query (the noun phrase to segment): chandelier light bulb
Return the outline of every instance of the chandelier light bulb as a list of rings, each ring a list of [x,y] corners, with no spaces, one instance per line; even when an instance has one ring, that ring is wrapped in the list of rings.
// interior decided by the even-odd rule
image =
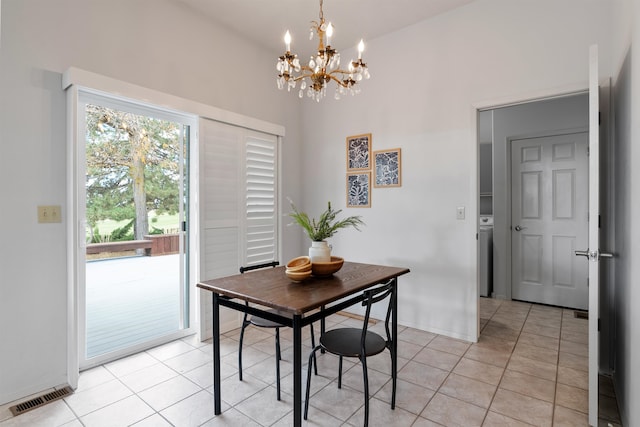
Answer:
[[[364,43],[362,38],[358,45],[358,59],[362,59],[362,53],[364,50]]]
[[[326,31],[327,41],[327,46],[330,46],[331,42],[332,41],[330,41],[333,34],[333,27],[330,21],[329,23]]]
[[[284,39],[286,46],[286,51],[289,52],[290,52],[291,36],[289,31],[287,30],[285,34]]]

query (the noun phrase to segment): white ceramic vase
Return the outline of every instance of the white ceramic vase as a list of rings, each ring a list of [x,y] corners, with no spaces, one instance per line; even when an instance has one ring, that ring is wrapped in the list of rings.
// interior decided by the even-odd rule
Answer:
[[[312,263],[317,262],[331,262],[331,248],[326,241],[312,241],[312,245],[309,249],[309,256]]]

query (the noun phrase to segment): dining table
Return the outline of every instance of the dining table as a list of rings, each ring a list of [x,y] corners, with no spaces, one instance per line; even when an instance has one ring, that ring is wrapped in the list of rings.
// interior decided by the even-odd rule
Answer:
[[[284,266],[262,269],[200,282],[196,285],[202,289],[212,292],[213,307],[212,316],[214,410],[216,415],[221,414],[220,327],[220,307],[226,307],[278,322],[292,328],[293,338],[293,426],[302,426],[302,328],[317,321],[321,321],[321,331],[324,332],[324,321],[327,317],[365,300],[363,291],[381,284],[392,283],[391,343],[392,347],[392,378],[397,378],[397,289],[398,277],[411,271],[407,268],[345,261],[341,269],[331,275],[318,277],[312,276],[300,282],[295,282],[286,276]]]

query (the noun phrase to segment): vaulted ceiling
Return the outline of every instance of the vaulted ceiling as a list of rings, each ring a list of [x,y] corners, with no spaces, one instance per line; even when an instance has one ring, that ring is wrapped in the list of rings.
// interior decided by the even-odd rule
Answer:
[[[283,35],[288,29],[292,35],[292,51],[303,57],[307,56],[317,47],[314,41],[309,41],[310,23],[319,19],[320,0],[177,0],[205,15],[215,22],[278,55],[284,51]],[[324,20],[331,21],[334,28],[333,46],[340,50],[356,46],[361,38],[367,41],[467,4],[475,0],[323,0]]]

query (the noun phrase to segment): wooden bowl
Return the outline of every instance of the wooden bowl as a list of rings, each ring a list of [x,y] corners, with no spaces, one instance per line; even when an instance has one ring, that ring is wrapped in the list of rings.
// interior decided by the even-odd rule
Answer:
[[[302,281],[310,277],[312,272],[310,270],[299,272],[293,272],[285,269],[285,273],[287,277],[293,281],[298,282]]]
[[[309,256],[302,256],[293,259],[288,262],[286,266],[286,270],[290,272],[296,272],[311,271],[311,262]]]
[[[316,262],[312,263],[312,272],[314,276],[328,276],[340,270],[344,263],[344,259],[340,257],[332,256],[330,262]]]

